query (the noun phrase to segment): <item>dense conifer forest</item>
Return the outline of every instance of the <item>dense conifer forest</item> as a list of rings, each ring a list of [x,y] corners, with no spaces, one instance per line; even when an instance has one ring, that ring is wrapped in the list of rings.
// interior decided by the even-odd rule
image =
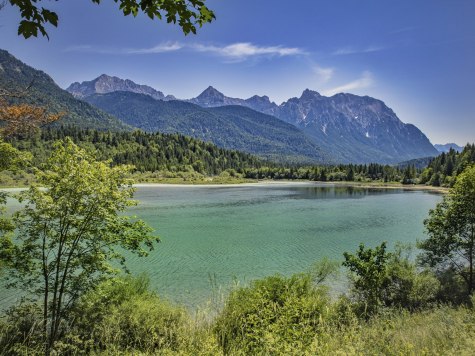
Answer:
[[[192,181],[202,180],[206,177],[225,175],[229,181],[235,178],[253,180],[263,179],[276,180],[304,180],[328,182],[370,182],[416,184],[450,187],[454,184],[456,176],[468,166],[475,163],[475,145],[467,144],[461,153],[451,150],[427,161],[428,165],[422,167],[413,161],[396,165],[384,165],[375,163],[365,164],[350,164],[305,166],[267,161],[247,153],[220,148],[213,144],[178,134],[148,133],[138,130],[131,132],[113,132],[79,128],[72,126],[48,127],[31,136],[10,138],[9,142],[18,149],[33,153],[33,166],[41,166],[50,152],[55,141],[69,137],[80,146],[93,151],[98,160],[110,160],[112,165],[128,164],[133,165],[137,180],[154,181],[164,178],[188,177]],[[4,177],[3,181],[13,183],[10,176],[10,180]]]

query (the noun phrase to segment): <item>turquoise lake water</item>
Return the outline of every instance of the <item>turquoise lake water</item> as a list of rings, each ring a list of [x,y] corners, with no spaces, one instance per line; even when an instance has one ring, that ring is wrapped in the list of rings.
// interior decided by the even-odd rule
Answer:
[[[424,237],[423,220],[427,217],[429,209],[434,207],[441,199],[441,195],[423,191],[408,191],[400,189],[369,189],[309,183],[288,183],[282,184],[216,186],[139,186],[135,196],[141,203],[130,212],[149,223],[163,240],[147,258],[128,256],[128,266],[132,273],[146,272],[150,278],[152,287],[161,295],[173,301],[193,307],[201,305],[211,297],[213,288],[211,284],[221,286],[224,290],[237,281],[242,284],[257,278],[278,273],[287,275],[303,271],[323,257],[340,260],[344,251],[355,251],[360,242],[372,247],[386,240],[391,248],[397,241],[413,243]],[[10,303],[15,296],[9,291],[1,291],[0,304]]]

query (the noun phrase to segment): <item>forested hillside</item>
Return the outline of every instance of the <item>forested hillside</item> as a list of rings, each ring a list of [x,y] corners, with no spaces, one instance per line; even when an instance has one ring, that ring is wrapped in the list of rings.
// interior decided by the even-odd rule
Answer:
[[[428,184],[436,186],[451,186],[455,183],[455,179],[466,167],[475,164],[475,144],[467,144],[461,152],[451,149],[446,153],[442,153],[431,161],[427,167],[420,176],[420,183],[424,184]]]
[[[133,132],[104,132],[74,127],[62,127],[58,128],[46,128],[36,135],[28,139],[15,139],[10,141],[14,146],[22,150],[30,151],[33,155],[33,164],[37,166],[41,165],[49,154],[54,141],[70,136],[74,142],[83,147],[96,150],[97,160],[111,160],[113,165],[126,164],[134,165],[137,171],[144,172],[166,171],[179,172],[193,171],[208,175],[216,175],[227,169],[231,169],[239,171],[252,167],[259,167],[264,164],[261,160],[249,154],[236,151],[223,149],[211,144],[185,136],[177,134],[147,133],[138,130]]]
[[[138,130],[131,132],[109,132],[73,127],[48,127],[35,135],[25,138],[18,137],[9,141],[17,148],[23,151],[30,151],[33,155],[33,166],[40,166],[49,154],[55,141],[69,137],[80,146],[95,151],[98,160],[111,160],[113,165],[128,164],[135,166],[135,172],[143,174],[138,179],[142,181],[156,181],[158,177],[172,178],[193,175],[199,179],[220,175],[226,171],[232,176],[247,179],[292,180],[306,180],[328,182],[370,182],[414,184],[420,184],[436,186],[452,186],[456,178],[466,167],[475,163],[475,145],[467,145],[461,153],[452,150],[448,153],[443,153],[430,161],[429,165],[420,166],[414,160],[395,166],[374,163],[368,164],[313,165],[281,164],[259,158],[248,153],[220,148],[213,144],[178,134],[148,133]],[[4,186],[7,182],[1,182]]]

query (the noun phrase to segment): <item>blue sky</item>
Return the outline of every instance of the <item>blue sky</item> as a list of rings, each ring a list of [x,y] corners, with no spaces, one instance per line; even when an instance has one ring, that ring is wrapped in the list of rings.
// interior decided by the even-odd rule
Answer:
[[[475,0],[405,0],[393,1],[371,0],[302,0],[298,1],[264,0],[209,0],[205,3],[215,11],[217,20],[199,30],[197,35],[184,36],[179,28],[140,16],[136,18],[122,16],[113,1],[105,1],[99,6],[89,1],[61,0],[57,2],[43,1],[43,6],[55,9],[60,17],[59,29],[49,28],[50,40],[43,38],[25,40],[16,35],[19,14],[8,6],[0,11],[0,46],[31,66],[46,72],[63,88],[75,81],[90,80],[104,73],[146,84],[179,98],[195,97],[210,84],[229,96],[246,98],[255,94],[266,95],[279,104],[291,97],[299,96],[307,87],[326,95],[343,92],[372,96],[382,100],[393,109],[402,121],[415,124],[435,143],[455,142],[462,145],[475,140]]]

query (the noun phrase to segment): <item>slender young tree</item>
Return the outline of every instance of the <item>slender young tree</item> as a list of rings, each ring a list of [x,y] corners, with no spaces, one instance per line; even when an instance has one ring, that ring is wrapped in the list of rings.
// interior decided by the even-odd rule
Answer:
[[[475,192],[475,166],[471,166],[459,175],[454,186],[438,205],[429,212],[429,218],[424,221],[428,236],[426,240],[420,242],[419,247],[425,251],[421,256],[422,262],[440,270],[451,269],[461,276],[466,284],[468,295],[473,293],[475,286]]]
[[[383,304],[383,295],[388,283],[388,261],[392,254],[386,252],[386,242],[382,242],[380,246],[376,246],[374,249],[365,247],[364,244],[360,244],[356,254],[344,253],[345,260],[342,265],[347,267],[351,273],[351,277],[354,288],[354,292],[358,301],[364,303],[364,313],[369,315],[376,311],[379,306]]]
[[[14,224],[18,227],[13,239],[7,240],[9,236],[4,236],[0,246],[7,246],[0,253],[9,256],[6,260],[10,270],[6,274],[10,286],[20,287],[39,297],[42,301],[45,354],[50,354],[55,342],[61,334],[68,312],[80,296],[117,271],[112,262],[116,261],[123,266],[125,261],[121,251],[128,250],[144,257],[159,239],[151,234],[151,230],[143,221],[131,218],[122,214],[127,208],[136,204],[132,199],[134,189],[126,176],[131,167],[121,166],[111,168],[108,162],[97,162],[86,152],[75,145],[69,138],[57,143],[55,148],[43,171],[36,172],[38,185],[33,185],[18,197],[26,206],[14,216]]]

